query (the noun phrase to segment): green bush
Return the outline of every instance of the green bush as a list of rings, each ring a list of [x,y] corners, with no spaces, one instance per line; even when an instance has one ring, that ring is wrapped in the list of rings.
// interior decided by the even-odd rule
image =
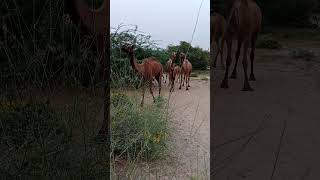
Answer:
[[[111,108],[112,130],[112,151],[114,152],[113,156],[129,160],[134,160],[138,159],[151,160],[163,157],[166,152],[167,146],[166,140],[168,135],[168,123],[164,107],[165,100],[161,97],[156,99],[156,103],[148,106],[142,107],[132,102],[132,100],[123,94],[113,94],[111,97]]]
[[[257,41],[256,47],[258,48],[273,49],[281,49],[282,47],[282,45],[275,39],[269,36],[265,35],[266,36],[261,36]]]
[[[90,142],[91,137],[87,135],[79,136],[78,132],[85,132],[88,130],[80,127],[88,127],[89,125],[83,123],[92,121],[91,113],[87,113],[86,104],[75,103],[71,106],[64,107],[59,110],[45,103],[39,102],[32,102],[28,103],[18,102],[11,103],[0,103],[0,150],[3,155],[0,160],[0,179],[94,179],[105,176],[108,172],[106,166],[100,163],[106,156],[100,156],[101,152],[107,151],[105,145],[92,141]],[[87,142],[82,142],[82,140],[85,138]],[[81,141],[76,142],[76,139],[81,139]],[[87,114],[84,117],[83,113]]]

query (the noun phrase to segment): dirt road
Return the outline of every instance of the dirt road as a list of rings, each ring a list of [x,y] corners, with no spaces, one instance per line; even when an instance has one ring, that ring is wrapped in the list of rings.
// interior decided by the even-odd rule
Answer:
[[[238,80],[230,80],[229,84],[230,88],[226,90],[219,87],[222,79],[224,71],[219,68],[215,70],[214,87],[214,103],[213,130],[214,137],[211,137],[215,147],[214,156],[214,165],[211,172],[215,180],[239,179],[258,180],[270,179],[273,173],[273,179],[320,179],[319,163],[320,161],[320,137],[319,133],[320,121],[320,65],[315,61],[319,61],[320,43],[296,42],[298,43],[290,43],[288,47],[282,50],[258,50],[256,53],[256,59],[255,74],[258,81],[250,83],[255,92],[245,92],[241,91],[243,83],[243,75],[242,64],[238,63]],[[315,51],[317,56],[314,61],[306,61],[301,59],[294,59],[289,56],[290,49],[300,47],[311,49]],[[281,146],[279,146],[281,137],[282,136]]]
[[[171,117],[170,124],[173,130],[170,134],[170,154],[163,160],[155,162],[149,163],[142,168],[151,173],[150,178],[151,179],[155,178],[155,175],[163,179],[188,179],[192,178],[209,179],[209,163],[210,153],[209,149],[210,131],[210,118],[209,113],[210,104],[209,80],[200,80],[192,79],[190,82],[190,87],[189,91],[186,91],[184,86],[180,91],[176,84],[175,90],[169,98],[169,89],[165,83],[163,90],[163,96],[167,99],[169,99],[169,112]]]

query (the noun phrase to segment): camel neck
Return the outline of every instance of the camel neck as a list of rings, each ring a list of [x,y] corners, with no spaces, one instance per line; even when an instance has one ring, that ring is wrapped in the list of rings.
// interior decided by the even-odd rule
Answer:
[[[132,53],[132,55],[130,57],[130,63],[132,67],[136,72],[143,73],[143,69],[141,64],[138,64],[137,60],[134,53]]]

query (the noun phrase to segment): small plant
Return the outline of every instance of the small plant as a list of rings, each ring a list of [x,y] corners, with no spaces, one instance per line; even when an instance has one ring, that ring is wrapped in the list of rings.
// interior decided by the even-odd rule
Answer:
[[[312,60],[316,56],[314,52],[306,49],[295,49],[291,51],[290,52],[291,56],[294,58],[300,58],[305,60],[308,61]]]
[[[210,79],[207,77],[202,77],[201,80],[202,80],[206,81]]]
[[[115,153],[112,155],[120,159],[124,159],[131,161],[139,159],[150,160],[161,158],[167,150],[166,140],[168,136],[168,123],[165,111],[163,106],[165,102],[164,98],[160,97],[156,98],[156,103],[148,106],[142,107],[133,103],[130,98],[122,94],[112,94],[111,99],[112,136],[112,151]]]
[[[258,39],[256,47],[258,48],[271,49],[281,49],[282,47],[282,46],[278,41],[273,38],[269,36],[265,35]]]

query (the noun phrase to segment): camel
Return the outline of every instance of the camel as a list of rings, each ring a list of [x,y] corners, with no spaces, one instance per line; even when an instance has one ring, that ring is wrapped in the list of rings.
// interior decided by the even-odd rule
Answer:
[[[166,73],[166,77],[164,81],[165,84],[167,79],[168,79],[168,75],[169,75],[169,80],[168,86],[170,86],[170,80],[171,82],[170,77],[169,73],[170,74],[171,67],[172,65],[175,61],[176,57],[176,53],[174,52],[173,52],[170,59],[167,61],[165,68]]]
[[[181,70],[180,77],[181,77],[180,81],[180,85],[179,89],[181,89],[181,83],[183,87],[184,85],[184,81],[186,84],[186,90],[189,90],[190,84],[189,85],[190,79],[190,77],[192,69],[192,65],[188,59],[187,59],[185,54],[184,53],[180,53],[180,57],[181,67],[182,65]],[[182,81],[182,77],[184,74],[184,76]]]
[[[228,76],[230,65],[232,60],[231,56],[232,46],[232,40],[236,39],[238,42],[236,54],[236,61],[234,69],[230,78],[236,78],[237,74],[237,70],[236,70],[240,54],[242,44],[244,44],[243,55],[243,59],[244,79],[243,91],[253,91],[250,85],[248,80],[255,81],[256,79],[253,72],[253,66],[255,55],[255,46],[258,34],[261,30],[261,22],[262,16],[260,7],[252,0],[235,0],[232,7],[230,15],[228,21],[224,38],[227,44],[228,53],[227,54],[226,66],[225,75],[223,80],[221,84],[221,88],[228,88]],[[248,67],[247,56],[248,49],[251,42],[251,52],[250,56],[251,62],[251,70],[250,79],[248,79],[247,70]],[[224,42],[223,40],[221,47],[223,47]]]
[[[174,91],[174,82],[177,80],[175,79],[179,80],[179,76],[181,71],[181,69],[179,65],[174,65],[174,63],[171,67],[170,72],[169,70],[169,74],[171,81],[171,85],[170,92]]]
[[[224,17],[221,15],[217,13],[213,13],[210,18],[211,29],[210,30],[211,38],[210,40],[211,44],[211,48],[216,50],[217,51],[213,62],[213,67],[216,67],[217,58],[220,53],[220,58],[222,67],[225,68],[223,60],[223,47],[221,47],[221,49],[216,48],[221,46],[223,33],[225,32],[226,25],[226,21]]]
[[[150,92],[153,98],[154,103],[155,101],[155,97],[154,97],[152,88],[153,82],[154,77],[158,83],[159,89],[159,95],[160,97],[161,89],[161,82],[163,74],[163,67],[159,60],[154,57],[150,57],[142,60],[144,61],[140,64],[138,63],[134,53],[134,45],[131,46],[123,45],[121,49],[130,56],[130,63],[133,69],[141,76],[142,76],[143,83],[142,88],[142,98],[141,105],[142,107],[144,103],[145,85],[147,83],[149,83],[149,86]]]
[[[81,24],[82,29],[89,31],[97,36],[96,45],[100,62],[100,70],[103,81],[106,81],[107,77],[109,73],[109,68],[108,68],[110,61],[109,56],[110,52],[109,48],[110,44],[110,39],[105,36],[110,33],[110,5],[109,7],[110,1],[104,0],[100,8],[96,9],[91,9],[85,4],[83,0],[66,0],[65,3],[69,13],[71,21],[76,25]],[[104,86],[104,91],[105,95],[103,96],[107,99],[105,100],[104,113],[104,118],[102,122],[102,125],[99,131],[99,134],[104,134],[108,136],[110,135],[110,131],[111,123],[109,113],[109,104],[108,106],[109,98],[109,94],[108,96],[109,91],[108,86]]]

